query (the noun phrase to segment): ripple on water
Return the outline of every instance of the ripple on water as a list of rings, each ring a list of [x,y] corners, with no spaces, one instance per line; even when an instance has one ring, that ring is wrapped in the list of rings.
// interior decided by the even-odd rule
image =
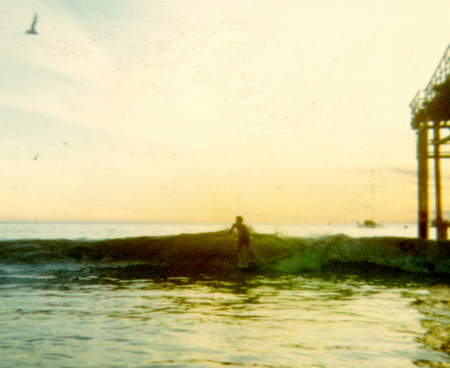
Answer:
[[[440,330],[433,327],[447,319],[447,301],[438,287],[427,294],[424,288],[417,286],[402,287],[393,285],[373,284],[351,277],[341,280],[325,280],[318,277],[257,277],[221,281],[215,280],[201,280],[193,282],[186,278],[175,278],[161,282],[153,280],[91,280],[87,283],[65,278],[64,283],[44,280],[30,284],[0,285],[2,308],[0,312],[2,367],[17,367],[26,362],[30,366],[44,366],[48,367],[161,366],[209,367],[228,365],[232,366],[281,367],[410,367],[428,362],[447,363],[444,344],[431,343],[431,335],[443,336],[444,324]]]

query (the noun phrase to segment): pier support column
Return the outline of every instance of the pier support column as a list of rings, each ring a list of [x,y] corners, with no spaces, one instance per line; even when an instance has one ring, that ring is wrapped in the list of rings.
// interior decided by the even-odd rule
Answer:
[[[429,218],[428,201],[428,128],[426,122],[418,131],[418,146],[417,150],[418,154],[418,193],[419,211],[418,216],[419,222],[418,226],[419,238],[423,240],[428,239]]]
[[[440,141],[440,123],[435,121],[434,128],[434,141],[436,142],[434,145],[435,172],[436,211],[436,217],[435,224],[437,231],[437,240],[447,240],[447,236],[448,222],[443,220],[442,205],[442,189],[441,180],[440,157],[440,143],[436,143]]]

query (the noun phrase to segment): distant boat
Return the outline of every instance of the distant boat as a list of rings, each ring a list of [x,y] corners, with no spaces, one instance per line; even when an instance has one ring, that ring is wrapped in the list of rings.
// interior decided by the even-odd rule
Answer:
[[[373,220],[374,218],[374,179],[373,170],[372,172],[372,220],[365,220],[364,223],[360,224],[361,223],[357,222],[357,227],[360,228],[379,228],[384,226],[380,224],[378,224]]]
[[[378,224],[372,220],[365,220],[364,223],[360,224],[361,223],[357,222],[357,227],[360,228],[379,228],[384,226],[380,224]]]

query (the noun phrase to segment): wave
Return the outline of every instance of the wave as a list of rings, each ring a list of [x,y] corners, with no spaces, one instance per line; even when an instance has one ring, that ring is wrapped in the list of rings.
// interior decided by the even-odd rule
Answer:
[[[138,273],[142,276],[167,275],[171,276],[200,275],[228,275],[236,272],[237,259],[236,248],[236,237],[228,235],[226,231],[209,233],[187,234],[163,237],[145,237],[99,240],[49,240],[33,239],[0,241],[0,260],[4,265],[27,264],[34,266],[54,264],[67,265],[88,268],[97,272],[121,273],[121,277]],[[297,238],[263,234],[253,234],[250,247],[256,262],[251,269],[257,272],[273,272],[291,274],[303,272],[346,268],[347,270],[374,267],[423,274],[450,274],[450,241],[421,241],[417,239],[388,237],[352,238],[343,234],[310,238]]]

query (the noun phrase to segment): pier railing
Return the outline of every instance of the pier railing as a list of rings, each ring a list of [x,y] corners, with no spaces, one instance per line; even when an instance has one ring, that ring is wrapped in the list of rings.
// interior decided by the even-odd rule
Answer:
[[[430,102],[436,97],[437,93],[434,89],[435,86],[444,83],[450,73],[450,44],[446,50],[434,74],[430,80],[428,84],[424,90],[419,90],[410,105],[412,109],[413,116],[417,115],[419,111],[425,108],[424,104],[425,100]]]

